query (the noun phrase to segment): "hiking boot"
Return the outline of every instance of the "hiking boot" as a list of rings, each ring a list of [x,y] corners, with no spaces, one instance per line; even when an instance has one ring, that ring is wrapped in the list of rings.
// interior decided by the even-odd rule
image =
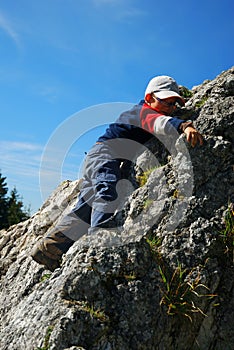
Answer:
[[[56,260],[51,258],[43,253],[38,247],[35,247],[35,248],[31,255],[32,259],[38,263],[45,266],[47,269],[53,272],[56,269],[60,267],[60,259]]]
[[[53,271],[60,266],[60,262],[63,254],[67,252],[67,251],[75,241],[72,240],[56,229],[53,229],[42,241],[37,244],[32,253],[32,258],[38,263],[43,265],[51,271]]]

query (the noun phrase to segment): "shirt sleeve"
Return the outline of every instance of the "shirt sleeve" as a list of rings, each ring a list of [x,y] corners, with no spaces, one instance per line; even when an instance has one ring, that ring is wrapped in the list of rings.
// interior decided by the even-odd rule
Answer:
[[[180,119],[175,117],[168,117],[170,118],[165,126],[165,133],[164,133],[165,135],[168,134],[172,133],[175,129],[180,133],[184,132],[183,131],[181,127],[182,123],[183,125],[183,120]]]
[[[179,133],[180,131],[180,125],[181,125],[183,121],[178,118],[167,116],[157,113],[146,113],[148,114],[144,116],[146,117],[142,119],[142,127],[146,130],[154,134],[163,135],[168,135],[172,133],[175,128]]]

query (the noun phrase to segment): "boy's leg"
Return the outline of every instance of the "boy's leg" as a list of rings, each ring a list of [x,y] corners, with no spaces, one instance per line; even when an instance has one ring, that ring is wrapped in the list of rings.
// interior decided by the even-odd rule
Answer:
[[[97,146],[94,153],[90,153],[90,157],[87,157],[86,172],[79,197],[79,201],[71,213],[63,217],[59,223],[43,241],[37,245],[33,252],[32,256],[35,261],[44,265],[53,271],[57,267],[59,267],[59,262],[63,254],[69,249],[72,244],[87,232],[91,225],[93,227],[107,227],[110,219],[113,215],[118,205],[118,195],[116,189],[116,185],[120,178],[120,161],[112,159],[111,155],[100,152]],[[109,156],[110,160],[107,159]]]
[[[115,226],[115,224],[112,219],[113,219],[114,214],[118,208],[121,200],[117,191],[116,186],[120,178],[120,161],[116,159],[105,162],[99,167],[97,175],[95,179],[93,179],[93,186],[95,193],[95,198],[92,203],[91,228],[96,227],[105,228]]]
[[[76,206],[69,214],[65,215],[49,234],[41,241],[37,244],[33,251],[31,255],[34,260],[38,263],[46,266],[49,270],[53,271],[60,266],[60,262],[63,254],[65,254],[72,245],[77,240],[87,232],[90,225],[91,207],[84,201],[82,197],[80,197]]]

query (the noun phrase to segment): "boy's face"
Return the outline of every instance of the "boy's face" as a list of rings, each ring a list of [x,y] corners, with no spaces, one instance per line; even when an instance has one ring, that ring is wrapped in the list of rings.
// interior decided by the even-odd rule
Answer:
[[[171,97],[163,99],[159,99],[159,98],[154,95],[156,94],[151,94],[151,98],[147,102],[151,107],[155,109],[159,112],[164,114],[165,115],[171,115],[174,111],[176,108],[176,104],[178,101],[179,100],[175,97]]]

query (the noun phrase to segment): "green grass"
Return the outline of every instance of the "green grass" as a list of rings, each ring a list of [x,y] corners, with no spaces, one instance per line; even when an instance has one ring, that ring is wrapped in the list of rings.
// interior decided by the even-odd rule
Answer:
[[[137,176],[136,179],[140,187],[144,186],[146,183],[150,175],[154,170],[158,168],[158,166],[156,166],[151,168],[150,168],[145,171],[140,175]]]
[[[49,326],[46,331],[46,333],[44,341],[43,347],[37,347],[37,349],[35,350],[49,350],[50,347],[49,342],[51,334],[54,328],[54,326]]]
[[[94,305],[92,305],[85,301],[79,301],[70,299],[68,300],[65,299],[64,302],[70,304],[68,305],[73,305],[77,307],[77,308],[90,314],[91,317],[94,318],[98,319],[103,322],[105,322],[109,320],[108,316],[106,315],[104,311],[103,311],[99,308],[95,308]]]
[[[103,322],[108,321],[108,316],[100,309],[99,308],[95,309],[93,305],[89,305],[87,302],[83,302],[81,306],[80,305],[80,309],[84,311],[89,313],[92,318],[96,318]]]
[[[189,98],[193,96],[193,92],[184,86],[180,86],[180,88],[179,88],[181,96],[185,98]]]
[[[221,236],[226,247],[225,253],[229,254],[227,255],[232,255],[232,259],[234,263],[234,206],[232,203],[228,205],[228,208],[225,214],[224,219],[224,227],[223,231],[220,232],[220,236]]]
[[[154,236],[150,236],[146,238],[146,241],[149,245],[152,251],[155,251],[153,252],[157,251],[157,250],[161,244],[161,238],[159,238]]]
[[[134,272],[133,272],[129,274],[125,274],[124,277],[127,281],[132,281],[136,279],[136,274],[135,276]]]
[[[209,290],[203,283],[202,285],[200,276],[199,272],[196,277],[193,277],[194,273],[194,269],[189,272],[187,269],[182,269],[181,265],[179,264],[171,275],[168,270],[159,265],[159,270],[162,282],[161,290],[162,296],[160,304],[166,306],[167,314],[171,316],[175,315],[182,316],[188,318],[192,323],[192,317],[194,313],[199,313],[205,316],[204,312],[197,306],[199,298],[212,298],[216,295],[212,294],[201,294],[200,290]]]
[[[173,198],[183,200],[184,198],[184,197],[178,189],[175,189],[172,195]]]
[[[52,274],[48,273],[43,275],[42,276],[40,280],[40,282],[44,282],[50,278],[52,276],[50,275]]]
[[[197,313],[205,315],[202,309],[198,306],[200,298],[212,298],[217,296],[209,293],[208,287],[201,283],[200,271],[195,268],[191,269],[183,269],[179,261],[176,268],[173,271],[167,266],[162,257],[160,252],[160,248],[162,244],[162,239],[152,235],[146,238],[146,241],[149,245],[153,254],[153,256],[157,263],[161,279],[160,289],[162,297],[161,298],[160,305],[164,306],[168,315],[173,316],[179,316],[187,318],[192,322],[192,318],[193,314]]]
[[[151,199],[146,199],[143,206],[144,210],[146,210],[152,205],[154,201]]]
[[[195,107],[200,108],[205,104],[208,99],[208,97],[207,96],[203,96],[200,101],[199,101],[195,103]]]
[[[225,229],[222,231],[222,235],[226,241],[228,238],[232,238],[232,245],[234,245],[234,208],[233,204],[229,204],[227,211],[224,218]]]

